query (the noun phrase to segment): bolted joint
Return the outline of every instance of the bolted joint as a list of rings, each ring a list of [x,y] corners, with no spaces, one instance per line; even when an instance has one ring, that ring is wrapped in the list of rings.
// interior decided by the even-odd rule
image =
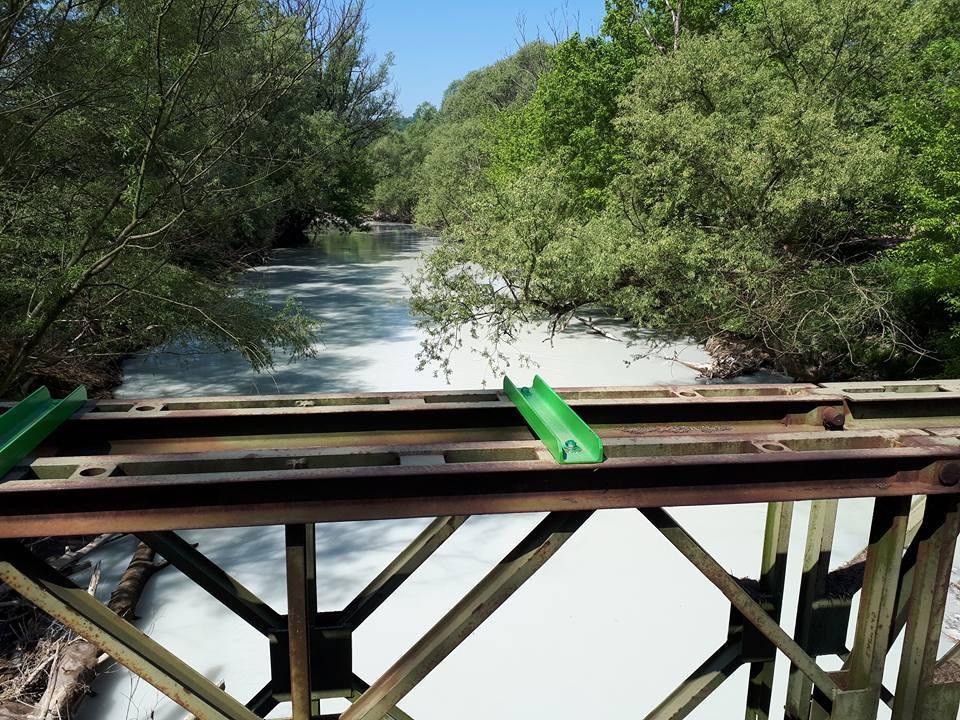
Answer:
[[[828,407],[823,410],[821,417],[823,427],[828,430],[835,431],[843,430],[845,425],[845,415],[842,409],[838,409],[833,407]]]
[[[349,697],[353,690],[352,649],[352,635],[349,627],[327,626],[325,622],[333,613],[319,613],[311,629],[309,668],[312,676],[310,687],[314,698],[336,698]],[[283,701],[288,700],[291,692],[290,671],[290,638],[286,628],[277,628],[272,635],[270,645],[271,675],[271,691],[274,698]]]
[[[938,477],[941,484],[948,487],[956,486],[960,481],[960,463],[945,463],[940,468]]]

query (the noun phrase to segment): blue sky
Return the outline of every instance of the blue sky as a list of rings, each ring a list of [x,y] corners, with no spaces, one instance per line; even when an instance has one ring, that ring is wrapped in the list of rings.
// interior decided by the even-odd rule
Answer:
[[[482,2],[450,0],[368,0],[369,48],[381,58],[392,51],[394,55],[393,80],[397,87],[399,104],[403,114],[410,114],[424,100],[438,105],[447,86],[470,71],[492,63],[515,51],[521,35],[517,22],[519,16],[525,18],[527,39],[533,39],[539,34],[550,38],[550,16],[560,17],[564,9],[574,25],[578,19],[580,32],[587,33],[598,28],[603,15],[603,0],[486,0]]]

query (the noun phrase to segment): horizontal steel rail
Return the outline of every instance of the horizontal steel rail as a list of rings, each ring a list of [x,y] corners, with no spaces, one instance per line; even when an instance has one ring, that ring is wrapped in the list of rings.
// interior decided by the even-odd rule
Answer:
[[[607,460],[599,465],[559,466],[547,455],[504,395],[493,391],[214,398],[169,398],[91,403],[63,425],[44,447],[0,482],[0,537],[115,531],[158,531],[194,528],[493,513],[667,506],[952,493],[960,476],[960,383],[851,386],[767,385],[567,389],[558,392],[603,438]]]
[[[0,482],[0,580],[146,679],[201,720],[260,718],[290,700],[294,720],[411,720],[396,704],[560,549],[595,510],[635,507],[731,603],[730,621],[721,647],[646,716],[652,720],[681,720],[743,665],[750,665],[745,718],[768,719],[778,653],[791,660],[786,711],[790,720],[875,720],[880,702],[890,705],[895,720],[932,720],[956,716],[960,703],[960,649],[935,657],[960,521],[960,381],[569,389],[559,393],[603,440],[603,463],[558,465],[502,394],[490,391],[113,400],[89,403]],[[246,705],[233,698],[10,539],[112,531],[134,532],[231,612],[270,639],[271,679]],[[380,678],[369,684],[353,673],[352,633],[473,514],[550,511],[549,515]],[[436,518],[342,610],[318,612],[314,523],[404,517]],[[275,611],[179,535],[174,530],[268,524],[286,525],[287,614]],[[736,579],[664,510],[664,506],[732,504],[769,502],[759,580]],[[847,566],[829,571],[838,498],[876,497],[871,535],[865,553]],[[780,625],[793,506],[795,500],[813,500],[794,638]],[[888,651],[901,632],[905,639],[896,696],[881,683]],[[321,703],[336,696],[352,703],[340,716],[321,713]],[[839,655],[845,662],[841,671],[828,672],[816,662],[820,655]],[[845,646],[854,597],[861,590],[853,645]]]

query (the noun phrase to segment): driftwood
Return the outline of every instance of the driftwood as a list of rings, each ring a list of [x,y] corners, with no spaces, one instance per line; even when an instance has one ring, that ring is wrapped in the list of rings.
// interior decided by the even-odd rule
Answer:
[[[94,550],[121,538],[125,535],[121,533],[99,535],[79,548],[74,549],[68,545],[62,554],[46,557],[47,564],[68,576],[87,568],[91,564],[80,561]],[[10,588],[4,585],[0,585],[0,608],[18,605],[21,601]],[[56,538],[41,538],[27,545],[33,550],[39,545],[50,545]],[[0,720],[4,720],[1,715]]]
[[[67,549],[59,558],[52,558],[48,560],[49,564],[56,569],[67,574],[74,572],[80,569],[78,564],[80,560],[95,550],[124,536],[122,534],[114,533],[116,534],[103,534],[98,536],[83,546],[75,550],[71,549]]]
[[[93,681],[104,665],[101,658],[101,652],[96,646],[69,632],[64,632],[60,638],[53,642],[42,665],[50,664],[47,685],[38,703],[33,708],[18,701],[0,704],[0,720],[66,720],[72,716],[86,695]],[[154,552],[141,542],[106,605],[121,617],[132,619],[145,586],[150,577],[166,565],[156,561]],[[91,582],[91,592],[95,587],[99,573],[98,568]],[[69,561],[74,562],[79,558],[75,553]]]

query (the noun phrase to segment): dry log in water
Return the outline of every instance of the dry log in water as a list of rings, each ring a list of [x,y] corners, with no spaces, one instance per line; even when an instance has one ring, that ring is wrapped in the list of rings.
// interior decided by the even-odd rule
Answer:
[[[124,536],[118,532],[109,534],[103,534],[98,536],[79,549],[73,550],[67,549],[63,555],[58,558],[51,558],[48,562],[57,570],[67,573],[78,568],[70,567],[75,565],[83,558],[95,550]]]
[[[35,708],[11,701],[0,706],[0,720],[66,720],[73,716],[104,664],[99,662],[101,651],[92,644],[67,632],[62,639],[52,645],[53,660],[46,688]],[[154,551],[141,542],[106,605],[121,617],[131,619],[134,615],[138,601],[149,578],[166,564],[156,562]],[[100,572],[95,572],[96,579]]]

